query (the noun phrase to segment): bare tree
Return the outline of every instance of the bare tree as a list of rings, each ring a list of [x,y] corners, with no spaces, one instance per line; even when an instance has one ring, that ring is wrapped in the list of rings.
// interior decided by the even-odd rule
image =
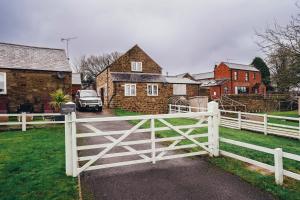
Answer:
[[[118,52],[112,52],[112,53],[100,55],[96,56],[97,55],[86,56],[82,56],[76,65],[75,65],[77,70],[81,73],[83,78],[83,82],[87,83],[88,84],[94,83],[96,78],[98,74],[120,57],[121,54]]]
[[[263,33],[255,32],[259,39],[257,43],[258,45],[263,51],[267,56],[268,61],[271,66],[272,79],[276,82],[277,86],[280,91],[288,91],[292,87],[297,87],[300,83],[299,69],[300,67],[300,14],[295,15],[297,16],[292,16],[290,22],[286,26],[282,26],[275,22],[272,28],[267,28]],[[300,7],[297,5],[298,9]]]

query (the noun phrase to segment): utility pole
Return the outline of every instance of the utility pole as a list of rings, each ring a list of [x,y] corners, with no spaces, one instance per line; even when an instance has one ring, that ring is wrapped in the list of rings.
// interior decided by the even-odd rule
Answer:
[[[70,59],[69,56],[69,41],[75,39],[77,39],[77,37],[71,37],[67,38],[61,38],[61,42],[65,42],[66,40],[66,49],[67,59],[69,60]]]

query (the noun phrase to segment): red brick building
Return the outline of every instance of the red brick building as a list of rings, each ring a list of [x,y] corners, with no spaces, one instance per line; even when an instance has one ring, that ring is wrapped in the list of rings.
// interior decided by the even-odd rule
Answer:
[[[260,71],[251,65],[238,64],[236,63],[222,62],[218,65],[216,65],[213,72],[202,73],[198,74],[192,74],[193,79],[200,82],[202,87],[206,87],[209,88],[211,98],[215,99],[219,98],[223,95],[238,94],[263,94],[266,92],[266,88],[262,81],[261,75]],[[189,77],[186,73],[183,77]]]

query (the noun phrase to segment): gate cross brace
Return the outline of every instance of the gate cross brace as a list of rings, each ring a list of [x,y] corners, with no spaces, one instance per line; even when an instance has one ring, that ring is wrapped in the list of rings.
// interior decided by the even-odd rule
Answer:
[[[189,140],[196,144],[200,147],[209,152],[211,152],[211,150],[207,147],[204,145],[200,143],[196,140],[188,135],[187,135],[179,129],[175,127],[174,126],[163,119],[157,119],[160,121],[164,124],[170,128],[174,130]]]
[[[102,133],[104,132],[100,130],[93,126],[89,124],[85,124],[83,125],[96,133]],[[135,149],[129,146],[120,146],[127,150],[131,152],[138,152]],[[104,137],[112,142],[114,142],[117,140],[114,137],[110,136],[104,136]],[[150,157],[149,157],[144,154],[140,154],[137,156],[139,156],[144,159],[150,159]]]
[[[77,170],[77,175],[79,174],[91,165],[96,161],[102,157],[108,152],[115,146],[121,142],[133,132],[135,131],[147,121],[147,119],[145,119],[141,121],[136,125],[130,129],[126,131],[125,131],[123,135],[117,139],[107,147],[96,155],[89,161],[86,163],[81,167]]]

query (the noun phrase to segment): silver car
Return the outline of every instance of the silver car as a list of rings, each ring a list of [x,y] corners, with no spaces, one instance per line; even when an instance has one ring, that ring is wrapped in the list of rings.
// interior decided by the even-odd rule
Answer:
[[[102,101],[95,90],[78,90],[75,97],[76,107],[79,111],[83,111],[82,110],[91,108],[96,110],[97,111],[102,111]]]

